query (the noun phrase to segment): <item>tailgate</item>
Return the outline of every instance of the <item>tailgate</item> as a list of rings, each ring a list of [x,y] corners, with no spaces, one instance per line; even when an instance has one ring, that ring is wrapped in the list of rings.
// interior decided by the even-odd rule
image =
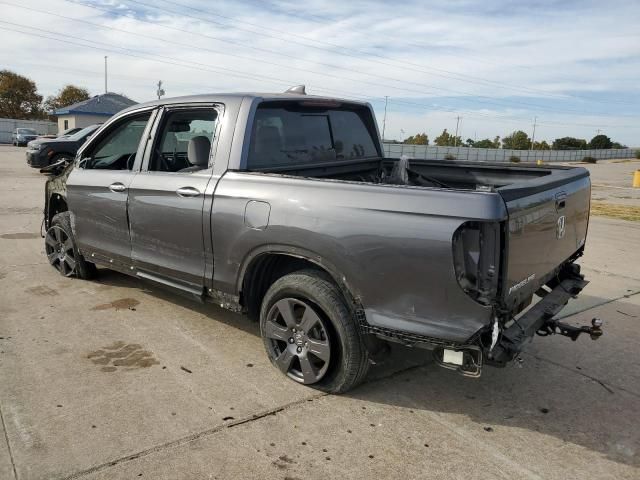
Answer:
[[[508,228],[506,234],[506,257],[502,298],[506,307],[512,310],[516,308],[556,274],[557,268],[584,246],[587,232],[590,203],[590,183],[588,171],[582,168],[572,168],[557,170],[551,169],[549,174],[520,185],[514,185],[498,190],[505,201],[508,213]]]

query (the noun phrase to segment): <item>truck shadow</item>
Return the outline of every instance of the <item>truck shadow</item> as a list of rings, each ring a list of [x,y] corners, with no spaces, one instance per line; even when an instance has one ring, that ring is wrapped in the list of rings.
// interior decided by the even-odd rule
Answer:
[[[485,434],[498,443],[523,442],[519,429],[531,431],[526,441],[540,441],[539,445],[529,444],[532,455],[549,456],[549,461],[563,462],[561,450],[567,443],[585,448],[615,462],[640,467],[640,433],[637,416],[640,411],[640,396],[630,391],[604,385],[589,377],[587,371],[571,371],[574,367],[563,367],[525,352],[523,367],[511,366],[503,369],[485,368],[480,379],[469,379],[434,365],[429,351],[392,345],[390,354],[371,368],[366,383],[345,396],[355,400],[379,405],[382,413],[387,406],[405,409],[408,415],[424,413],[428,419],[442,413],[455,414],[446,421],[457,427],[470,431],[470,438],[481,442]],[[201,304],[161,288],[112,271],[101,270],[99,284],[136,289],[159,299],[165,300],[252,335],[259,336],[259,324],[254,321],[211,304]],[[428,436],[423,424],[417,418],[414,423],[416,432]],[[566,348],[561,342],[556,348]]]

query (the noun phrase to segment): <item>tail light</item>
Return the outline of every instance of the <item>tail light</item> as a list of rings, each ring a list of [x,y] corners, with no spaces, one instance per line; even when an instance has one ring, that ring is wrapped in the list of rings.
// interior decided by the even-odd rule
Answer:
[[[500,224],[495,222],[471,222],[463,223],[456,231],[453,237],[453,253],[455,273],[458,283],[467,294],[476,301],[485,305],[490,305],[496,300],[498,289],[500,261],[501,241]]]

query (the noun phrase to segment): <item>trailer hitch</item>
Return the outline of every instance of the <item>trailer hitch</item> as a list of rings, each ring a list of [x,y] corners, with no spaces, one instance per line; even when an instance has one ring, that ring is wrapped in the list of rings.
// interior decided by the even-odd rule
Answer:
[[[540,336],[548,336],[554,334],[558,334],[569,337],[572,341],[576,341],[580,334],[587,333],[592,340],[597,340],[603,333],[602,327],[603,321],[598,318],[593,318],[591,322],[591,326],[575,326],[564,323],[558,320],[552,319],[548,321],[539,329],[535,332]]]

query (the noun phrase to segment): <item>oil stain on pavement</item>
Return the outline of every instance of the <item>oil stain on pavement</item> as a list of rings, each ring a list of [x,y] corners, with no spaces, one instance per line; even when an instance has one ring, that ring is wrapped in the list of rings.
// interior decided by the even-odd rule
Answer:
[[[106,372],[113,372],[119,370],[129,370],[149,367],[160,363],[153,357],[153,353],[143,348],[140,344],[128,344],[122,340],[90,353],[86,356],[95,364],[101,366],[101,371]]]
[[[18,240],[25,239],[32,239],[41,238],[41,235],[39,233],[25,232],[19,232],[17,233],[9,233],[0,235],[0,238],[5,239],[14,239]]]
[[[124,309],[135,310],[135,307],[141,303],[137,300],[132,298],[122,298],[111,302],[94,306],[91,310],[95,311],[99,311],[112,309],[119,310]]]

